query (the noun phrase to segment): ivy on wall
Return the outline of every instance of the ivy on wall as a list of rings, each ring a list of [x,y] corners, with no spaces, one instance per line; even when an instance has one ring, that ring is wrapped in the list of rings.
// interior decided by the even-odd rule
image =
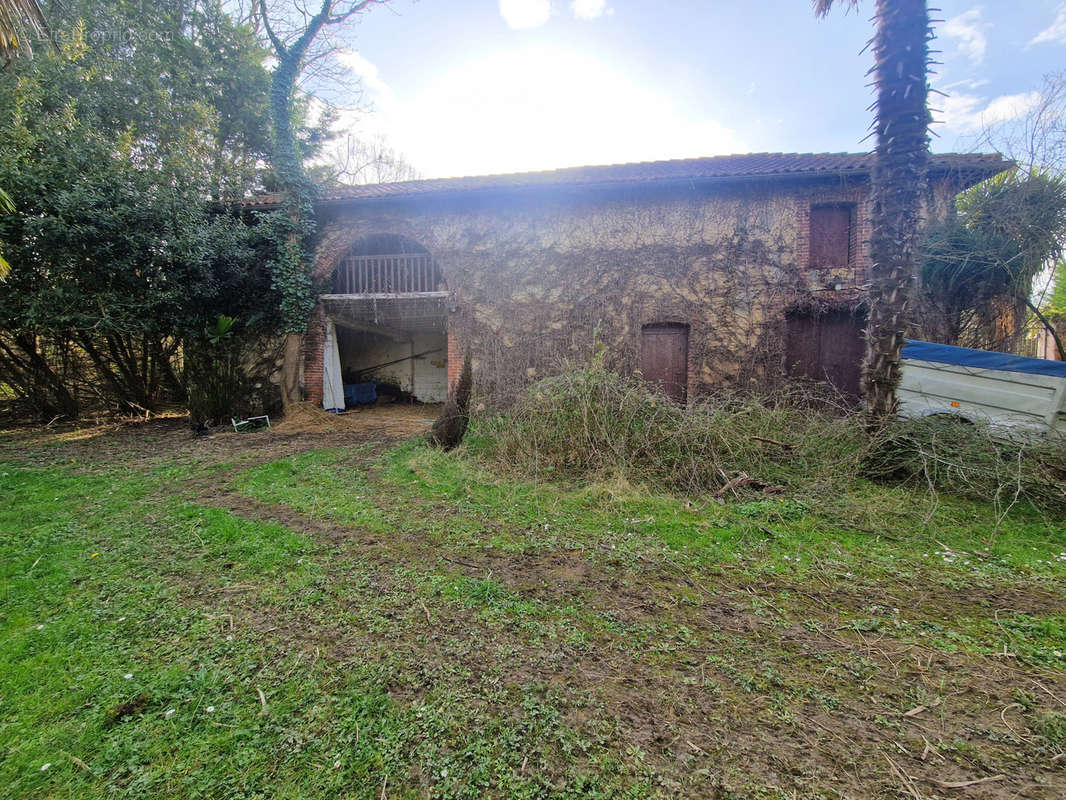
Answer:
[[[263,232],[275,245],[275,257],[270,261],[271,281],[272,288],[278,293],[283,333],[301,333],[305,331],[317,298],[314,281],[308,266],[312,260],[307,245],[316,230],[313,214],[307,211],[294,214],[287,209],[268,214],[262,221]]]

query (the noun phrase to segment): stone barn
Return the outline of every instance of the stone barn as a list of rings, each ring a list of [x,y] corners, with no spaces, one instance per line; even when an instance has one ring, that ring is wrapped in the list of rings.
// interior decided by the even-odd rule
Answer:
[[[375,381],[379,389],[430,402],[440,402],[460,371],[463,351],[471,349],[479,397],[504,402],[533,381],[602,350],[609,369],[640,373],[678,400],[723,388],[771,383],[788,374],[829,381],[846,394],[857,394],[861,351],[861,298],[868,271],[871,154],[749,154],[708,158],[347,187],[319,198],[315,277],[323,291],[304,342],[303,385],[307,398],[328,408],[343,405],[343,389]],[[998,156],[946,154],[931,157],[926,200],[927,217],[947,214],[958,192],[1011,166]],[[266,197],[252,205],[268,208],[277,198]]]

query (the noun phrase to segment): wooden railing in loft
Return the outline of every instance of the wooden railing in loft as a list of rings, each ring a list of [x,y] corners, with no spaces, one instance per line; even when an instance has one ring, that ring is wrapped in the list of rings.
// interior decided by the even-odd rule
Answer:
[[[438,269],[429,254],[386,254],[382,255],[348,255],[340,262],[334,274],[333,292],[339,295],[394,295],[436,292],[443,290]]]

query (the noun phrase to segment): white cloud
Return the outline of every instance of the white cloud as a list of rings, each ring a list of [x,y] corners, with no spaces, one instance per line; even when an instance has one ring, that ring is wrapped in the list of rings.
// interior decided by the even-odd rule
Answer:
[[[337,53],[338,61],[360,79],[364,91],[368,93],[377,106],[390,105],[396,101],[391,89],[381,77],[378,67],[359,53],[351,50],[343,50]]]
[[[961,87],[972,91],[980,88],[990,83],[990,79],[985,79],[965,78],[939,87],[942,92],[949,93]]]
[[[945,38],[956,40],[956,51],[970,60],[973,64],[978,64],[983,61],[987,48],[987,40],[984,30],[990,26],[983,19],[981,7],[975,7],[945,21],[941,32]]]
[[[1043,43],[1066,43],[1066,4],[1063,4],[1058,7],[1055,19],[1052,22],[1047,28],[1039,32],[1029,43],[1031,45]]]
[[[608,12],[607,4],[606,0],[572,0],[571,7],[573,15],[578,19],[589,20],[595,19],[602,16]]]
[[[508,26],[513,29],[518,29],[539,27],[548,21],[552,12],[551,0],[499,0],[499,12]]]
[[[987,122],[991,124],[1017,119],[1024,116],[1037,106],[1041,99],[1041,94],[1037,91],[1028,92],[1009,95],[1003,95],[990,101],[984,110],[984,115]]]
[[[384,82],[376,89],[366,84],[378,113],[347,121],[364,136],[381,137],[429,178],[575,166],[701,156],[747,151],[747,146],[733,131],[709,115],[697,117],[674,105],[668,98],[642,85],[638,77],[619,71],[589,55],[552,46],[540,45],[481,56],[435,78],[412,97],[395,97]],[[378,91],[393,100],[378,103]],[[363,73],[377,74],[363,67]]]
[[[1032,91],[1023,93],[1003,95],[988,100],[977,95],[962,92],[953,94],[941,100],[942,109],[933,116],[956,133],[975,133],[988,126],[1022,117],[1032,109],[1041,99],[1040,92]]]

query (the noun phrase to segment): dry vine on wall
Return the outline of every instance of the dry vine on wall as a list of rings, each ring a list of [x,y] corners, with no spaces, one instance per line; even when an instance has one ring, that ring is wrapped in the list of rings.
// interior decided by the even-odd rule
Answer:
[[[727,192],[637,193],[619,196],[450,202],[405,212],[399,205],[382,211],[369,206],[325,220],[318,250],[318,279],[326,278],[345,251],[367,235],[386,232],[411,238],[432,252],[456,298],[448,329],[473,351],[478,399],[493,404],[505,404],[536,379],[559,371],[565,363],[587,363],[599,349],[608,368],[626,374],[639,369],[641,327],[650,323],[673,322],[689,325],[689,379],[696,394],[738,387],[761,387],[782,378],[784,308],[808,292],[807,271],[797,264],[798,207],[805,201],[795,191],[739,188]]]

